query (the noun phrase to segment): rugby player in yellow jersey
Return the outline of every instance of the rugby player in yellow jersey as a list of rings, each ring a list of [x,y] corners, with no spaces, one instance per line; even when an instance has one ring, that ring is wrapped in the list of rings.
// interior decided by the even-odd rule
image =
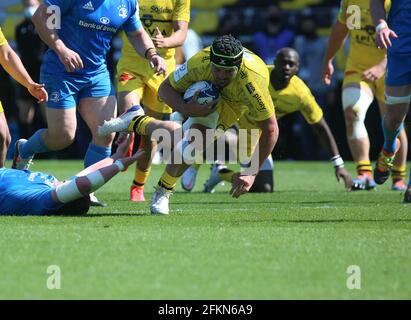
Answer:
[[[265,63],[256,55],[243,47],[240,41],[230,35],[219,36],[214,40],[211,47],[206,48],[195,55],[173,72],[169,76],[161,85],[159,89],[159,95],[172,109],[181,113],[188,118],[183,125],[183,130],[191,134],[194,130],[204,138],[200,146],[193,146],[196,150],[201,152],[214,142],[214,135],[207,139],[207,130],[219,128],[223,130],[228,129],[240,119],[247,112],[248,118],[244,122],[248,128],[255,128],[257,133],[257,143],[253,150],[249,150],[251,167],[247,170],[233,175],[233,186],[230,192],[232,196],[236,198],[249,191],[254,181],[259,168],[272,151],[278,139],[278,127],[273,104],[268,90],[269,82],[269,74]],[[169,214],[169,198],[179,178],[194,160],[189,152],[184,152],[195,143],[185,135],[173,149],[183,157],[180,162],[174,161],[167,165],[166,169],[158,183],[157,189],[151,201],[150,209],[152,214]],[[135,115],[131,112],[126,113],[115,119],[104,123],[99,130],[99,134],[107,134],[115,131],[119,132],[125,130],[139,134],[147,134],[146,128],[150,126],[153,119],[136,111]],[[193,96],[191,101],[184,103],[183,94],[190,85],[201,80],[211,81],[220,89],[220,99],[215,103],[201,105],[197,102],[198,92]]]
[[[375,189],[376,184],[372,176],[372,169],[369,157],[370,143],[364,122],[367,110],[375,97],[377,99],[381,115],[385,115],[386,107],[384,100],[384,87],[386,64],[386,50],[379,50],[375,43],[375,27],[370,12],[369,0],[342,0],[338,18],[332,29],[325,57],[322,76],[325,84],[329,84],[334,70],[332,60],[349,34],[350,40],[350,49],[344,76],[342,98],[348,143],[354,160],[357,165],[357,177],[354,181],[353,191],[357,186],[361,189]],[[403,128],[399,136],[401,148],[396,158],[392,172],[392,190],[406,190],[404,179],[406,170],[406,161],[408,145],[407,137]],[[386,8],[390,7],[390,1],[385,1]],[[361,9],[359,17],[356,8]]]
[[[18,82],[22,85],[25,86],[32,96],[36,98],[40,102],[47,101],[48,97],[46,90],[44,89],[44,85],[35,83],[30,76],[18,56],[9,45],[0,28],[0,63],[6,71],[8,73]],[[10,143],[11,139],[3,108],[0,101],[0,168],[4,167],[7,150]]]
[[[166,76],[175,69],[175,48],[182,45],[186,37],[190,13],[190,0],[139,0],[139,15],[145,29],[151,37],[156,48],[146,49],[146,57],[159,53],[165,60],[167,65],[167,75],[157,75],[144,59],[137,54],[124,33],[123,42],[122,54],[117,67],[117,84],[119,113],[123,113],[135,105],[142,104],[147,115],[157,119],[163,119],[165,115],[171,113],[172,109],[158,98],[158,88]],[[136,165],[135,174],[130,191],[130,200],[137,202],[145,201],[143,192],[145,183],[149,175],[151,163],[151,154],[155,144],[149,137],[144,136],[141,141],[145,152],[141,159]]]
[[[277,119],[294,112],[301,112],[305,119],[311,126],[323,146],[327,151],[334,166],[335,170],[335,175],[338,182],[343,181],[347,191],[351,189],[352,180],[345,168],[333,135],[325,119],[324,119],[322,110],[316,101],[310,90],[302,80],[297,75],[299,68],[299,55],[293,48],[283,48],[278,51],[274,62],[274,66],[269,66],[270,78],[269,91],[276,109],[276,115]],[[249,192],[273,192],[272,165],[272,160],[268,157],[257,176],[254,184]],[[212,169],[210,177],[205,184],[204,188],[204,192],[212,192],[215,186],[221,181],[226,181],[230,182],[233,176],[233,172],[222,165],[216,164]],[[243,128],[247,125],[243,123],[246,117],[242,117],[238,123],[239,128]]]

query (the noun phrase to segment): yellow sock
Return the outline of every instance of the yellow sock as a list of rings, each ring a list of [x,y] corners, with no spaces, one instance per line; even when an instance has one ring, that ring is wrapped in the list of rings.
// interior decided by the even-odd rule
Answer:
[[[174,177],[170,175],[165,171],[160,179],[158,183],[158,185],[165,188],[169,190],[173,190],[176,185],[177,182],[180,177]]]
[[[147,125],[151,122],[153,118],[144,115],[140,115],[133,118],[133,120],[131,121],[129,126],[127,130],[129,132],[134,132],[141,135],[147,135]]]
[[[150,166],[146,171],[142,171],[136,164],[134,180],[133,181],[133,185],[140,186],[144,186],[148,178],[151,168]]]
[[[372,168],[370,160],[361,160],[357,162],[356,170],[357,168],[357,174],[360,175],[366,173],[372,174]]]
[[[232,182],[233,174],[234,176],[235,172],[229,169],[225,168],[224,168],[218,172],[218,176],[219,176],[221,180],[226,181],[231,183]]]
[[[391,174],[393,180],[405,179],[406,173],[406,166],[400,166],[394,165],[392,169]]]

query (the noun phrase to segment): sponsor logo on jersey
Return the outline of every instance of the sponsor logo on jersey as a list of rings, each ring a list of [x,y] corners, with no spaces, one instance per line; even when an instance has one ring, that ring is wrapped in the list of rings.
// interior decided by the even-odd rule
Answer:
[[[258,111],[262,111],[266,109],[266,107],[262,98],[260,94],[257,93],[253,95],[253,98],[257,100],[259,107],[257,109]]]
[[[118,13],[121,18],[126,19],[128,15],[128,11],[125,5],[123,4],[118,7]],[[137,13],[136,13],[138,17],[138,5],[137,7]]]
[[[125,83],[131,80],[135,79],[136,78],[132,75],[128,73],[124,72],[119,76],[119,82],[124,83]]]
[[[109,24],[110,23],[110,19],[106,17],[101,17],[100,20],[101,23],[105,25]]]
[[[86,10],[93,11],[94,11],[94,9],[93,5],[91,1],[90,1],[86,3],[82,8]]]
[[[152,13],[156,13],[159,14],[164,13],[171,14],[172,12],[172,10],[168,8],[154,5],[152,7],[151,5],[151,9],[150,7]]]
[[[246,84],[246,88],[250,94],[253,94],[255,92],[255,88],[253,84],[250,82]]]
[[[187,62],[183,63],[178,69],[174,71],[174,80],[177,82],[182,78],[188,73],[188,69]]]

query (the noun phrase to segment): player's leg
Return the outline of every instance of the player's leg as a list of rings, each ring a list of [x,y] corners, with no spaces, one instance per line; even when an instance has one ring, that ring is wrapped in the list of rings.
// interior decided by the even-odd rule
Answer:
[[[353,182],[353,186],[359,186],[359,189],[371,189],[376,187],[372,177],[372,167],[369,157],[370,143],[367,131],[364,123],[367,111],[374,98],[373,92],[366,82],[359,80],[354,74],[345,78],[342,94],[342,100],[344,112],[344,116],[346,127],[346,133],[347,139],[354,162],[355,161],[357,169],[357,177]]]
[[[46,105],[46,113],[47,127],[36,131],[28,140],[21,139],[16,142],[12,168],[17,169],[28,169],[35,154],[42,153],[64,149],[74,141],[77,123],[76,114],[76,103],[78,91],[81,85],[76,78],[70,76],[42,74],[40,81],[45,84],[45,88],[49,94],[49,99]]]
[[[143,195],[144,186],[150,173],[152,160],[155,154],[157,145],[156,139],[154,139],[150,136],[145,135],[141,137],[141,147],[144,152],[143,156],[136,165],[130,199],[133,201],[144,201],[144,193]],[[144,110],[146,115],[154,119],[161,120],[165,118],[166,114],[171,113],[171,109],[158,99],[157,88],[158,81],[153,81],[156,79],[151,79],[148,81],[150,86],[146,86],[142,102],[144,106]],[[133,189],[135,194],[141,195],[132,199]]]
[[[406,191],[406,184],[405,180],[406,174],[406,165],[408,150],[408,140],[404,127],[399,134],[400,147],[396,155],[393,165],[391,173],[392,179],[392,190],[399,191]],[[380,114],[384,117],[386,110],[385,102],[379,101]]]
[[[11,139],[7,123],[3,109],[1,103],[0,104],[0,168],[4,167],[7,151],[11,141]]]
[[[387,62],[387,69],[385,95],[385,102],[387,109],[382,121],[384,137],[384,145],[378,157],[376,167],[374,174],[375,181],[379,184],[383,184],[388,178],[394,165],[395,155],[401,145],[398,138],[403,128],[403,122],[408,111],[411,98],[411,60],[409,56],[392,56],[388,53]]]
[[[189,118],[183,125],[183,131],[185,135],[182,140],[177,143],[175,148],[177,152],[174,152],[174,157],[171,163],[167,165],[166,169],[159,180],[157,189],[151,201],[150,209],[153,214],[169,214],[169,198],[176,185],[177,182],[187,168],[197,160],[197,162],[205,149],[214,142],[214,135],[210,135],[207,131],[211,128],[215,128],[220,114],[216,111],[206,117]]]

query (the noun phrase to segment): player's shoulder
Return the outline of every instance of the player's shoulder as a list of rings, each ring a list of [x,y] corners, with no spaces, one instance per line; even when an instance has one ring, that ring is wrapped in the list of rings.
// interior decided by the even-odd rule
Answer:
[[[290,80],[289,86],[288,86],[294,93],[300,97],[305,97],[306,95],[311,93],[311,91],[304,81],[299,77],[296,75],[294,75]]]
[[[209,67],[210,63],[210,47],[208,47],[203,49],[190,58],[187,62],[188,68],[191,69],[204,68]]]
[[[251,51],[245,48],[244,51],[243,58],[243,62],[242,66],[240,70],[240,74],[241,78],[257,77],[258,78],[262,77],[268,79],[269,77],[269,72],[267,66],[263,60],[257,55]]]

